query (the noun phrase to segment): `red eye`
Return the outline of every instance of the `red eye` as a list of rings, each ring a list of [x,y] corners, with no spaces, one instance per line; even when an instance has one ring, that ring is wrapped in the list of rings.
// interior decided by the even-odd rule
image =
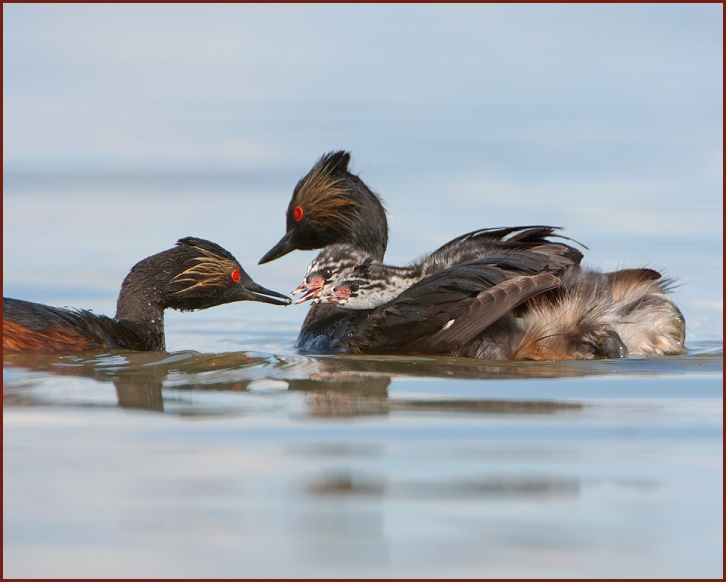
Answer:
[[[240,271],[238,270],[234,270],[231,275],[232,280],[236,283],[237,282],[240,280]]]
[[[294,216],[295,220],[299,222],[303,216],[303,210],[300,206],[296,206],[294,209]]]

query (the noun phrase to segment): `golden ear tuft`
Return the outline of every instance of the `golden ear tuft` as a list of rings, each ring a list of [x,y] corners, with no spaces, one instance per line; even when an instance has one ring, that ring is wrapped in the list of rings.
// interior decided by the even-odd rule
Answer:
[[[344,176],[332,176],[332,168],[322,165],[314,168],[304,177],[299,186],[296,198],[298,204],[294,210],[294,217],[297,222],[305,215],[310,222],[336,223],[352,227],[353,208],[359,206],[359,202],[350,197],[348,190],[343,186]]]
[[[172,282],[188,284],[175,293],[179,295],[200,287],[224,287],[229,284],[230,275],[235,282],[240,279],[239,266],[235,262],[215,254],[208,250],[197,247],[201,255],[190,259],[194,264],[173,278]],[[238,278],[235,280],[235,272]]]

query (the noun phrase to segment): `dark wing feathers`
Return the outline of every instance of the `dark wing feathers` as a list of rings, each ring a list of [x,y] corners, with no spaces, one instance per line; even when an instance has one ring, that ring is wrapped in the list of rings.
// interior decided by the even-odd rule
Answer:
[[[505,252],[531,250],[546,254],[555,255],[567,258],[568,262],[579,264],[583,257],[582,253],[577,249],[564,243],[551,241],[549,237],[572,240],[555,232],[560,227],[542,226],[525,226],[523,227],[490,228],[474,231],[453,239],[426,257],[414,263],[421,265],[425,273],[432,273],[455,264]]]
[[[498,242],[500,248],[505,244],[509,243],[511,247],[516,243],[530,245],[546,242],[550,242],[547,237],[554,237],[575,242],[573,239],[557,233],[563,227],[557,227],[541,225],[535,225],[533,226],[525,226],[479,229],[460,236],[446,243],[434,252],[446,251],[451,248],[456,248],[460,247],[462,243],[468,243],[472,241],[493,242]],[[577,244],[586,248],[578,242]],[[509,235],[514,235],[505,239]]]
[[[490,256],[440,271],[423,279],[402,293],[398,298],[355,319],[347,329],[347,343],[351,352],[388,352],[402,350],[437,353],[449,351],[455,343],[469,341],[498,319],[531,297],[559,285],[559,280],[553,273],[561,272],[572,261],[530,251],[520,251]]]
[[[57,308],[41,304],[10,298],[3,298],[3,318],[36,331],[43,331],[56,327],[65,326],[83,329],[89,327],[88,323],[105,316],[99,316],[85,310],[76,310]]]
[[[475,299],[467,303],[467,308],[454,319],[450,325],[431,336],[426,342],[430,349],[444,352],[452,350],[471,341],[485,329],[507,313],[528,299],[538,294],[555,288],[560,285],[560,280],[555,276],[549,273],[544,273],[537,275],[527,275],[508,280],[478,294]]]

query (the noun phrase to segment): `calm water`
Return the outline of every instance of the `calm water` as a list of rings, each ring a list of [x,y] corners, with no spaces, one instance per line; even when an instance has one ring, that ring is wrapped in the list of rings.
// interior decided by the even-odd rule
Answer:
[[[554,364],[488,363],[440,358],[302,357],[257,352],[140,354],[124,353],[83,357],[4,357],[4,572],[6,576],[605,576],[721,576],[723,536],[722,358],[719,345],[701,345],[695,355],[659,360]]]
[[[721,576],[723,535],[722,348],[715,290],[683,286],[679,301],[689,322],[688,356],[661,359],[562,363],[518,363],[411,357],[303,357],[292,348],[307,307],[238,303],[199,313],[167,313],[167,353],[118,353],[84,356],[4,356],[4,575],[17,576]],[[269,210],[217,187],[211,204],[195,206],[197,230],[183,222],[199,193],[165,193],[159,187],[122,197],[118,180],[99,185],[111,194],[100,196],[84,181],[72,188],[6,181],[4,295],[113,313],[118,284],[132,263],[190,233],[215,239],[234,252],[256,281],[281,291],[294,289],[313,253],[295,253],[268,266],[255,262],[279,237],[289,190],[283,185],[270,195],[270,223],[256,235],[254,213]],[[720,249],[705,253],[673,252],[669,270],[678,272],[684,255],[702,257],[685,271],[703,273]],[[441,243],[455,235],[447,225],[439,225]],[[144,237],[125,235],[130,220]],[[183,225],[172,228],[158,217],[166,215]],[[216,207],[231,208],[222,222]],[[645,241],[643,248],[657,248],[657,241]],[[228,221],[239,215],[238,232]],[[410,257],[429,249],[404,250]]]

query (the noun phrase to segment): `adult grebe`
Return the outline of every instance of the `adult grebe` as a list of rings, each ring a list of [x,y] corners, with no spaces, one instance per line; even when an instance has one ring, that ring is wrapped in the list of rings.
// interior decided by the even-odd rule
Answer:
[[[568,265],[549,264],[544,253],[520,271],[524,249],[506,249],[507,234],[532,228],[550,229],[537,244],[550,249],[564,247],[579,254],[574,248],[546,238],[553,235],[554,227],[514,227],[510,229],[484,229],[479,236],[492,238],[472,263],[433,262],[430,271],[411,269],[408,277],[398,278],[391,293],[384,292],[364,310],[352,311],[316,301],[304,322],[296,345],[302,350],[386,353],[437,353],[495,359],[513,358],[558,359],[676,354],[684,352],[685,322],[678,308],[666,295],[672,284],[651,269],[632,269],[605,274],[579,268],[581,255],[558,253],[572,262]],[[329,266],[322,260],[312,265],[298,291],[305,293],[299,301],[314,299],[340,281],[336,274],[350,275],[350,269],[369,269],[382,261],[387,241],[387,223],[380,199],[362,181],[348,171],[349,153],[340,151],[325,154],[297,185],[287,210],[287,235],[259,262],[266,262],[295,249],[325,248],[322,258],[335,258]],[[441,247],[454,251],[472,232]],[[505,306],[508,310],[498,320],[490,321]],[[447,329],[431,327],[434,320]],[[341,243],[349,246],[330,248]]]
[[[164,350],[165,346],[163,310],[170,308],[185,311],[204,309],[227,303],[248,300],[281,305],[290,304],[290,299],[281,294],[258,285],[247,275],[233,255],[218,245],[203,239],[188,237],[179,240],[174,247],[140,261],[131,270],[123,282],[117,303],[116,315],[113,319],[84,310],[63,309],[15,299],[3,298],[3,350],[10,352],[78,352],[109,349],[126,349],[144,351]]]
[[[334,243],[348,243],[367,252],[379,260],[383,259],[388,240],[388,225],[381,199],[368,188],[359,177],[347,170],[351,155],[343,150],[324,154],[306,175],[297,183],[286,213],[286,233],[278,243],[260,259],[259,265],[274,260],[296,249],[301,250],[319,249]]]

